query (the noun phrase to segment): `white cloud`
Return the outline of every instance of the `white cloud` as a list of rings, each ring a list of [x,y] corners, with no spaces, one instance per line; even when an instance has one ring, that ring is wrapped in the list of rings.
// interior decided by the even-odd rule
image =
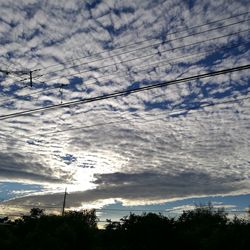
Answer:
[[[0,168],[1,179],[15,180],[51,184],[51,192],[57,192],[71,181],[72,199],[72,206],[79,205],[86,200],[95,204],[104,200],[120,199],[127,204],[146,204],[184,197],[235,193],[245,193],[249,185],[249,140],[249,101],[245,101],[241,104],[230,104],[206,108],[198,112],[191,112],[186,115],[169,116],[171,112],[188,108],[193,105],[199,105],[205,101],[223,101],[232,96],[239,96],[249,90],[249,78],[246,71],[229,75],[224,75],[202,81],[192,82],[118,98],[40,113],[30,116],[1,121]],[[232,39],[226,38],[171,51],[170,49],[195,42],[201,41],[247,28],[247,22],[219,30],[142,49],[138,48],[160,42],[162,37],[170,40],[190,34],[190,30],[166,37],[167,34],[193,26],[224,18],[246,11],[245,5],[239,1],[229,4],[222,1],[211,2],[199,1],[190,11],[189,6],[180,1],[118,1],[83,2],[78,0],[66,1],[19,1],[18,6],[13,0],[0,4],[1,28],[0,28],[2,63],[12,69],[30,69],[43,68],[38,72],[34,72],[34,76],[44,74],[38,80],[34,79],[34,88],[17,89],[13,88],[13,78],[7,78],[1,84],[3,94],[0,98],[1,108],[1,115],[42,106],[47,103],[56,104],[78,98],[86,98],[121,90],[136,85],[141,86],[204,72],[248,63],[249,54],[248,50],[228,51],[217,56],[210,48],[219,48]],[[152,38],[156,39],[141,44],[91,57],[86,56],[98,53],[109,47],[113,48]],[[65,83],[62,96],[57,88],[32,96],[39,88],[53,86],[53,83]],[[114,123],[54,134],[42,134],[56,130],[66,130],[72,127],[87,126],[110,122]],[[179,59],[177,65],[173,59],[208,50],[209,51],[196,57]],[[38,198],[48,202],[62,198],[57,194]],[[198,32],[216,27],[216,24],[195,29],[191,32]],[[243,18],[244,16],[220,23],[224,25]],[[25,101],[20,98],[26,95],[30,96],[30,100]],[[75,158],[74,162],[66,160],[69,155]],[[120,54],[137,48],[133,53]],[[165,64],[167,59],[172,61],[170,66]],[[151,63],[161,61],[160,67]],[[73,77],[77,73],[78,83]],[[6,100],[6,96],[17,99]],[[249,33],[244,33],[243,37],[247,38]],[[66,75],[72,75],[71,81]],[[56,62],[60,65],[52,67]],[[20,87],[25,83],[17,83]],[[39,86],[39,81],[44,83]]]

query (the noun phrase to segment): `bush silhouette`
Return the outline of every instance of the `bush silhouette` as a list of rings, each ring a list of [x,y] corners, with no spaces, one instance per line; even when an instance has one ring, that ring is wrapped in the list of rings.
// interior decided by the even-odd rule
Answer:
[[[250,225],[249,220],[240,219],[236,216],[231,220],[228,219],[227,215],[223,209],[214,209],[210,204],[207,206],[198,206],[193,210],[185,211],[176,219],[166,217],[161,214],[149,213],[145,213],[138,215],[132,213],[122,218],[117,222],[107,221],[105,229],[98,229],[97,225],[98,221],[95,210],[73,211],[66,212],[64,216],[56,215],[46,215],[43,209],[36,208],[31,209],[30,214],[14,221],[3,218],[0,227],[0,249],[3,250],[60,250],[79,250],[159,250],[170,249],[215,250],[220,249],[239,250],[248,249],[250,245]]]

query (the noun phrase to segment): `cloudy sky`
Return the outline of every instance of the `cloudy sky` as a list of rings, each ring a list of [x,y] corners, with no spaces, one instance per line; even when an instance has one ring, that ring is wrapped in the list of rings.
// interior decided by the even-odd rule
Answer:
[[[0,195],[0,213],[26,213],[30,207],[39,206],[60,211],[63,199],[63,191],[67,188],[67,208],[98,208],[103,218],[111,218],[117,212],[142,209],[168,211],[176,211],[192,207],[196,204],[212,201],[215,206],[242,211],[250,204],[250,122],[250,88],[249,69],[241,70],[216,76],[177,83],[168,86],[87,103],[83,103],[91,98],[212,72],[249,65],[249,1],[207,1],[145,0],[141,1],[81,0],[0,0]],[[56,108],[25,114],[19,113],[59,104]],[[59,105],[78,100],[83,102],[66,106]],[[30,71],[32,78],[32,87],[30,80]]]

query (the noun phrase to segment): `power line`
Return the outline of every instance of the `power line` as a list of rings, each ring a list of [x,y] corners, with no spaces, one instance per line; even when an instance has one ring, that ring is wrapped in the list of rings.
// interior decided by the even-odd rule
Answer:
[[[65,132],[77,130],[86,129],[114,124],[120,123],[125,121],[128,122],[145,123],[152,122],[160,120],[174,116],[174,117],[179,116],[183,114],[188,114],[186,113],[190,111],[194,112],[198,112],[205,108],[210,107],[219,106],[225,104],[241,102],[250,99],[250,95],[245,97],[232,99],[218,102],[206,103],[197,107],[191,107],[184,109],[173,109],[168,113],[168,117],[166,117],[166,114],[162,115],[157,115],[156,118],[152,119],[145,119],[141,122],[141,118],[134,118],[128,119],[130,118],[121,117],[121,119],[113,121],[89,125],[84,126],[72,127],[65,129],[53,131],[42,133],[31,134],[27,139],[29,141],[30,137],[37,136],[43,137],[44,135],[57,134]],[[14,140],[22,143],[27,144],[27,141],[15,138]],[[30,144],[30,146],[42,146],[42,144]],[[11,149],[17,149],[19,150],[21,148],[17,148],[11,147]],[[4,136],[9,136],[5,132]],[[247,95],[250,91],[246,93]],[[8,150],[10,149],[8,146]]]
[[[219,22],[224,21],[235,18],[241,16],[249,14],[250,12],[245,12],[236,15],[221,19],[220,19],[210,22],[201,25],[197,25],[190,27],[186,29],[178,30],[167,34],[168,36],[171,35],[179,33],[192,29],[202,27]],[[154,40],[158,40],[153,38],[154,39],[147,39],[133,43],[118,47],[110,51],[102,51],[95,54],[77,58],[70,60],[67,61],[72,61],[89,58],[99,55],[109,52],[118,50],[127,47],[131,47],[129,46],[140,44],[149,41]],[[57,65],[61,65],[57,63],[43,68],[44,69],[45,69],[56,66]],[[18,80],[21,81],[29,80],[29,78],[25,78],[23,79]],[[43,69],[35,69],[37,70],[32,70],[35,71],[39,71]],[[247,20],[243,20],[239,22],[244,22],[248,20],[250,19],[247,19]],[[222,26],[218,28],[222,28],[226,26]],[[153,46],[155,45],[150,45]],[[111,55],[114,56],[116,55]],[[41,76],[36,76],[39,77]],[[234,24],[236,24],[235,22]],[[230,23],[229,25],[231,25]],[[181,39],[180,37],[179,39]],[[166,42],[165,40],[164,42]],[[161,44],[160,42],[159,44]],[[66,60],[65,62],[67,62]]]
[[[149,45],[132,50],[124,52],[123,52],[113,55],[103,58],[90,61],[91,62],[86,62],[76,65],[68,67],[58,70],[53,71],[48,73],[38,75],[33,77],[33,79],[41,78],[43,76],[50,74],[55,73],[69,69],[77,67],[84,65],[90,64],[94,62],[97,62],[112,58],[125,54],[127,54],[133,52],[150,47],[158,45],[164,44],[175,41],[180,39],[184,39],[196,35],[202,34],[207,32],[216,30],[230,26],[245,22],[249,20],[250,20],[250,19],[245,19],[247,20],[240,21],[226,25],[210,29],[195,33],[172,39],[162,42],[157,42],[159,43]],[[28,77],[20,80],[18,81],[21,82],[31,79]],[[153,54],[157,54],[159,52],[157,52]],[[116,65],[117,63],[113,64],[111,65]],[[249,30],[244,30],[246,31],[250,30],[248,29]],[[141,57],[137,58],[140,59],[140,58]],[[126,62],[128,61],[123,61]]]
[[[160,51],[161,54],[167,52],[172,51],[177,49],[186,48],[186,47],[200,44],[206,42],[223,38],[245,32],[249,31],[250,29],[246,29],[248,30],[245,30],[231,34],[213,38],[209,39],[207,39],[204,41],[197,42],[188,44],[173,48]],[[106,65],[101,66],[96,68],[96,70],[98,70],[106,68],[113,66],[116,66],[120,64],[134,61],[140,59],[150,58],[151,57],[158,54],[158,51],[147,55],[144,55],[137,57],[129,59],[128,59],[114,63],[113,63]],[[90,70],[88,69],[89,70],[79,71],[76,73],[68,74],[67,77],[81,74],[90,72],[94,72],[93,71],[91,68]],[[64,76],[58,76],[60,77],[55,77],[50,79],[50,81],[57,80],[64,78],[66,77]],[[44,83],[46,82],[41,82]]]
[[[77,130],[86,129],[114,124],[120,123],[125,121],[128,122],[145,123],[152,122],[160,120],[174,116],[175,117],[181,115],[190,111],[196,111],[198,112],[205,108],[210,107],[219,106],[225,104],[241,102],[250,99],[250,95],[246,97],[238,98],[218,102],[206,103],[197,107],[191,107],[184,109],[172,109],[170,113],[169,111],[168,117],[166,117],[166,114],[162,115],[157,115],[156,118],[152,119],[145,119],[141,122],[141,118],[134,118],[128,119],[130,118],[121,117],[121,119],[113,121],[89,125],[84,126],[72,127],[65,129],[53,131],[42,133],[31,134],[27,139],[27,140],[31,137],[35,136],[39,136],[41,137],[45,135],[56,134],[62,133],[65,132]],[[22,143],[27,144],[27,141],[15,138],[15,141],[21,142]],[[42,146],[42,144],[30,144],[30,146]],[[11,147],[11,149],[17,149],[19,150],[21,148],[17,148]],[[9,136],[5,132],[4,136]],[[250,91],[246,93],[247,95]],[[8,149],[10,149],[9,146]]]
[[[4,70],[0,69],[0,72],[7,74],[7,75],[12,74],[19,76],[20,75],[25,75],[23,74],[28,75],[30,74],[30,70]],[[37,70],[33,70],[32,72],[39,71]]]
[[[214,28],[195,33],[172,39],[162,42],[160,42],[142,47],[132,50],[123,52],[113,55],[99,59],[91,60],[93,61],[86,62],[76,65],[70,66],[62,69],[56,70],[48,73],[37,75],[39,76],[34,76],[33,79],[41,78],[41,77],[46,75],[63,71],[67,69],[75,68],[81,66],[85,65],[89,65],[89,64],[105,60],[119,56],[130,53],[135,52],[139,50],[145,49],[150,47],[164,44],[175,41],[181,39],[183,39],[197,35],[212,31],[227,27],[231,26],[248,21],[250,19],[246,19],[246,20],[226,25],[219,27]],[[135,60],[133,57],[132,59],[119,62],[120,63],[129,62],[127,61]],[[20,82],[22,81],[29,80],[29,78],[24,78],[26,79],[20,80]],[[116,63],[113,64],[108,66],[113,66],[118,64]],[[143,57],[139,57],[135,59],[138,59],[146,57],[145,56]],[[152,54],[157,54],[158,52],[158,51],[154,53]],[[247,32],[249,30],[248,28]],[[108,67],[106,66],[105,66],[103,67]]]
[[[80,57],[73,59],[64,61],[64,63],[66,62],[70,62],[82,59],[90,58],[95,56],[99,56],[103,54],[108,52],[112,52],[128,47],[140,44],[151,41],[156,40],[158,40],[154,38],[150,39],[146,39],[133,43],[128,44],[121,46],[120,46],[109,51],[104,51],[98,52],[94,54],[86,56]],[[181,27],[177,27],[176,29],[178,29],[175,31],[167,34],[167,36],[177,34],[191,29],[198,28],[213,24],[235,18],[241,16],[249,14],[250,12],[245,12],[236,15],[221,19],[218,19],[214,21],[209,22],[204,24],[192,26],[187,28],[187,29],[178,30]],[[61,64],[57,63],[56,63],[40,69],[38,70],[43,70],[49,68],[57,66],[61,66]]]
[[[133,69],[131,70],[137,70],[136,73],[141,72],[143,72],[149,70],[145,67],[152,67],[150,66],[160,67],[165,66],[171,64],[168,62],[176,62],[180,60],[181,59],[188,58],[192,58],[192,57],[201,55],[205,54],[209,52],[213,52],[220,51],[224,49],[231,49],[239,47],[245,45],[249,44],[249,41],[245,41],[237,44],[234,44],[231,46],[226,45],[219,48],[214,48],[206,50],[202,52],[192,54],[184,56],[157,61],[149,64],[140,66]],[[41,89],[43,90],[36,91],[29,95],[26,95],[26,97],[31,97],[36,96],[41,93],[43,93],[50,90],[57,89],[62,86],[60,85],[62,84],[55,84],[55,85],[47,87],[46,89]],[[105,75],[100,77],[96,77],[96,79],[92,80],[94,84],[97,79],[99,83],[104,82],[99,79],[104,79],[110,76],[114,76],[121,75],[121,73],[125,73],[128,71],[119,71],[108,75]],[[7,98],[3,100],[0,104],[2,104],[6,102],[6,101],[17,100],[17,96],[12,98]],[[87,83],[85,83],[85,86],[88,86],[90,84],[87,80]],[[68,84],[67,84],[63,86],[64,88],[70,85]],[[170,50],[174,50],[177,48],[173,48]],[[108,79],[114,79],[114,77],[112,77]],[[165,63],[161,65],[159,65],[161,63]],[[140,70],[140,69],[144,69],[145,70]],[[185,45],[188,46],[190,45]],[[59,79],[61,78],[56,78]],[[51,79],[54,80],[56,79]]]
[[[245,30],[241,31],[234,33],[233,33],[226,35],[221,36],[209,39],[207,39],[204,41],[197,42],[181,46],[174,48],[161,51],[161,53],[163,53],[174,50],[187,47],[188,46],[196,45],[201,43],[210,41],[226,37],[231,36],[245,32],[249,31],[250,29]],[[155,52],[155,53],[144,56],[139,57],[130,59],[129,60],[121,61],[117,63],[112,64],[103,66],[96,69],[106,68],[112,66],[117,66],[117,64],[121,64],[122,63],[136,60],[152,56],[159,53],[157,52]],[[92,72],[92,70],[84,70],[86,71],[82,71],[72,74],[68,75],[71,76],[89,72]],[[33,76],[33,80],[41,77],[42,76],[47,75],[45,74],[38,76]],[[62,75],[61,77],[57,77],[50,79],[52,80],[56,80],[64,78]],[[18,81],[21,82],[26,80],[30,80],[30,76],[29,78],[25,78]],[[44,91],[42,90],[43,91],[38,91],[34,93],[40,93]],[[57,88],[60,86],[54,86],[51,88]],[[26,86],[22,87],[24,88],[28,87]],[[182,38],[178,38],[175,40],[180,39]],[[42,82],[43,84],[46,82]],[[15,99],[17,98],[12,98]]]
[[[173,48],[161,51],[161,53],[166,53],[164,52],[172,51],[178,49],[184,48],[186,47],[195,45],[210,41],[219,39],[245,32],[249,31],[250,29],[246,29],[248,30],[245,30],[234,33],[227,35],[225,35],[209,39],[207,39],[204,41],[197,42]],[[108,65],[103,66],[96,68],[99,70],[103,68],[106,68],[111,66],[115,66],[122,63],[136,60],[148,57],[152,57],[152,55],[154,55],[158,53],[159,52],[155,52],[155,53],[144,56],[145,55],[138,57],[118,62],[120,63],[115,63]],[[76,73],[74,73],[67,75],[67,77],[76,75],[84,73],[92,72],[92,70],[83,70],[85,71],[80,71]],[[41,93],[48,90],[49,89],[59,88],[60,84],[56,85],[58,86],[53,86],[46,89],[35,92],[34,94]],[[55,77],[49,80],[58,80],[64,78],[65,78],[65,76],[61,76],[59,77]],[[44,84],[46,82],[39,82]],[[35,78],[34,76],[33,80]],[[12,98],[15,99],[17,98]],[[172,60],[171,58],[170,60]],[[26,85],[25,87],[27,87]],[[31,94],[30,96],[32,96]]]
[[[176,110],[176,112],[186,112],[190,111],[197,110],[197,111],[204,108],[209,107],[226,104],[244,101],[245,100],[250,99],[250,95],[246,97],[233,99],[231,100],[227,100],[218,102],[206,103],[197,107],[190,107],[186,109],[182,109]],[[93,127],[97,127],[101,126],[114,124],[118,122],[118,121],[114,121],[110,122],[100,123],[96,124],[83,126],[76,127],[72,127],[67,129],[52,131],[43,133],[33,134],[31,136],[39,135],[40,136],[51,134],[54,134],[66,132],[75,130],[92,128]],[[126,120],[127,121],[134,121],[140,118],[132,119],[123,118],[119,120],[119,122]],[[142,121],[142,123],[156,121],[157,119],[153,118],[155,119],[146,119]],[[175,112],[175,110],[176,109],[172,109],[169,115],[172,116],[171,112]],[[166,114],[160,118],[161,119],[167,116],[166,115]]]
[[[194,80],[207,78],[219,75],[221,75],[235,72],[249,69],[250,68],[250,64],[246,64],[248,65],[244,65],[240,66],[212,72],[208,73],[201,74],[178,79],[168,81],[160,83],[136,88],[128,90],[118,91],[110,94],[106,94],[99,96],[83,99],[81,99],[60,104],[56,104],[44,107],[27,110],[0,116],[0,120],[4,120],[6,119],[13,118],[25,115],[33,114],[42,111],[46,111],[56,109],[62,107],[68,107],[74,105],[80,104],[84,104],[98,101],[103,100],[129,95],[135,93],[153,89],[158,88],[160,88],[176,84]]]
[[[140,67],[139,68],[144,68],[150,66],[156,65],[163,62],[169,62],[174,61],[174,62],[179,60],[182,59],[195,56],[204,54],[208,52],[224,49],[229,49],[233,48],[238,47],[244,44],[245,43],[241,43],[228,48],[227,46],[223,47],[214,49],[206,50],[206,51],[193,54],[185,56],[163,60],[150,64],[144,65]],[[154,53],[149,55],[148,55],[137,58],[129,59],[125,61],[122,61],[119,63],[108,65],[102,66],[97,68],[99,71],[99,69],[108,67],[116,65],[122,63],[139,59],[147,57],[151,57],[153,55],[158,53]],[[166,50],[161,51],[161,53],[166,53],[164,52],[172,51],[177,49],[184,48],[190,46],[199,44],[205,42],[203,41],[199,42],[197,42],[178,47],[173,48]],[[244,32],[249,31],[250,29],[247,30],[228,35],[209,39],[208,41],[215,40],[233,35]],[[87,70],[83,71],[79,71],[79,72],[68,75],[69,76],[71,76],[80,74],[85,73],[92,72],[92,70]],[[112,75],[117,75],[115,72],[114,74],[110,74],[102,77],[96,77],[98,80],[106,77]],[[56,80],[64,78],[64,76],[59,76],[61,77],[58,77],[50,79],[51,80]],[[54,88],[58,88],[58,86],[54,87],[53,85]],[[250,42],[244,42],[247,44]],[[163,65],[166,65],[170,63],[167,63]],[[68,86],[70,84],[68,84],[64,86]],[[146,71],[147,69],[143,70]],[[137,69],[138,69],[138,67],[136,68]]]
[[[0,72],[5,74],[8,75],[14,75],[18,76],[23,75],[29,75],[30,83],[31,88],[32,86],[32,81],[33,83],[32,75],[33,77],[33,72],[37,71],[39,70],[32,70],[34,71],[26,70],[4,70],[0,69]]]

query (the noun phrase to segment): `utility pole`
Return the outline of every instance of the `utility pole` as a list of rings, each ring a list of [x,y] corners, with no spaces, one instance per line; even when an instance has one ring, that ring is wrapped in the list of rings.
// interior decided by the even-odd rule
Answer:
[[[30,87],[34,86],[33,85],[33,72],[35,71],[39,71],[37,70],[30,71],[26,70],[16,70],[14,71],[4,70],[0,68],[0,73],[4,73],[6,75],[15,75],[19,76],[24,75],[29,75]]]
[[[32,79],[32,71],[29,72],[30,80],[30,86],[31,88],[33,84]]]
[[[64,211],[65,213],[64,209],[65,211],[66,198],[67,192],[67,188],[65,188],[65,190],[63,202],[62,212],[62,216],[64,216]]]

